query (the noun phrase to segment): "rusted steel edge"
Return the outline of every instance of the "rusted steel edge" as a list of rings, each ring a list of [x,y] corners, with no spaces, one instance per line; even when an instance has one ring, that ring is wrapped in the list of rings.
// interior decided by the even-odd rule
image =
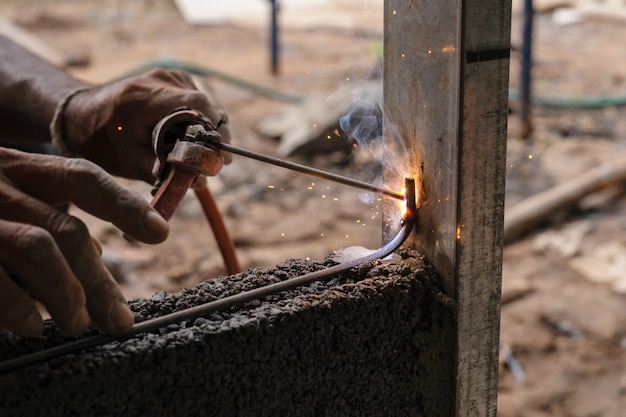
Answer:
[[[362,264],[384,258],[400,247],[410,234],[416,222],[417,216],[415,180],[406,177],[405,182],[406,192],[405,196],[406,206],[406,212],[400,223],[401,227],[393,239],[376,251],[366,256],[322,270],[314,272],[219,299],[187,309],[157,317],[134,325],[128,333],[120,336],[101,334],[89,337],[58,346],[8,360],[0,363],[0,374],[6,374],[59,357],[80,352],[110,343],[125,341],[139,334],[150,332],[169,325],[199,318],[213,312],[224,310],[241,304],[309,284],[317,281],[328,280],[343,272]]]

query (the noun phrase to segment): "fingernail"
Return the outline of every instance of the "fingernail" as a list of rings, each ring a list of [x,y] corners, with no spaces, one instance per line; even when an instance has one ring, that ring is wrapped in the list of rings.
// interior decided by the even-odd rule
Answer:
[[[78,336],[85,332],[88,328],[91,323],[90,316],[85,308],[81,308],[74,318],[72,325],[72,336]]]
[[[169,226],[166,220],[158,213],[156,211],[150,210],[144,216],[144,227],[148,230],[154,235],[161,238],[165,239],[169,231]]]
[[[134,322],[134,316],[127,303],[123,301],[120,301],[111,306],[109,314],[114,327],[118,330],[123,332],[129,330],[133,326]]]
[[[28,317],[24,321],[21,331],[21,336],[26,337],[34,337],[40,335],[43,329],[43,321],[41,317],[37,311],[32,311]]]

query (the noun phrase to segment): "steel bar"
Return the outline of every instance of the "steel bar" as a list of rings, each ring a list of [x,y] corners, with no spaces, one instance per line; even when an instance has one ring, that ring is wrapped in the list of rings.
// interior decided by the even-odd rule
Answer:
[[[401,192],[391,190],[372,184],[339,175],[325,171],[303,165],[256,152],[229,144],[228,143],[211,143],[221,150],[267,163],[316,177],[324,179],[376,193],[384,195],[395,199],[404,200],[406,195]]]
[[[405,182],[406,192],[406,213],[401,222],[401,228],[393,239],[376,251],[364,257],[321,270],[219,299],[187,309],[144,321],[134,325],[128,333],[120,336],[101,334],[74,341],[48,349],[14,358],[0,363],[0,375],[8,373],[62,356],[77,353],[113,342],[120,342],[131,338],[139,334],[153,331],[172,324],[201,317],[213,312],[224,310],[244,303],[289,290],[321,280],[328,280],[343,272],[362,264],[386,257],[398,248],[407,238],[410,234],[416,221],[417,214],[415,184],[414,179],[406,178]]]

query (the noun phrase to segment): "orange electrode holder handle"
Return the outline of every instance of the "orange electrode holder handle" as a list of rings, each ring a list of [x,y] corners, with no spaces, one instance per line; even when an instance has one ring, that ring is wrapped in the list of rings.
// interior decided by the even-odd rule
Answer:
[[[190,187],[194,186],[195,191],[214,234],[228,273],[234,274],[242,271],[237,259],[234,246],[210,192],[204,183],[198,182],[206,176],[216,176],[224,165],[224,159],[214,145],[220,139],[220,135],[210,121],[199,112],[188,109],[178,109],[159,121],[153,131],[153,147],[157,158],[153,170],[158,179],[151,204],[166,220],[170,220],[181,203]]]

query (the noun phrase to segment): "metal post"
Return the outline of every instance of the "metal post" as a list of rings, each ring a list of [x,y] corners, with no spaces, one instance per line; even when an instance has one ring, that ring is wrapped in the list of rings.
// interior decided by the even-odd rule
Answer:
[[[386,148],[399,139],[405,152],[413,161],[409,175],[416,175],[422,183],[417,232],[412,240],[434,265],[442,278],[445,291],[455,300],[456,316],[454,323],[437,323],[443,334],[452,330],[456,341],[453,354],[438,354],[437,369],[448,374],[435,377],[424,394],[441,399],[435,415],[465,417],[496,417],[500,298],[504,203],[511,4],[510,0],[461,0],[417,1],[389,0],[385,2],[384,91],[385,112],[384,137]],[[456,397],[453,405],[446,401],[446,394]],[[393,175],[388,167],[384,181]],[[453,393],[449,393],[446,383],[451,383]]]

